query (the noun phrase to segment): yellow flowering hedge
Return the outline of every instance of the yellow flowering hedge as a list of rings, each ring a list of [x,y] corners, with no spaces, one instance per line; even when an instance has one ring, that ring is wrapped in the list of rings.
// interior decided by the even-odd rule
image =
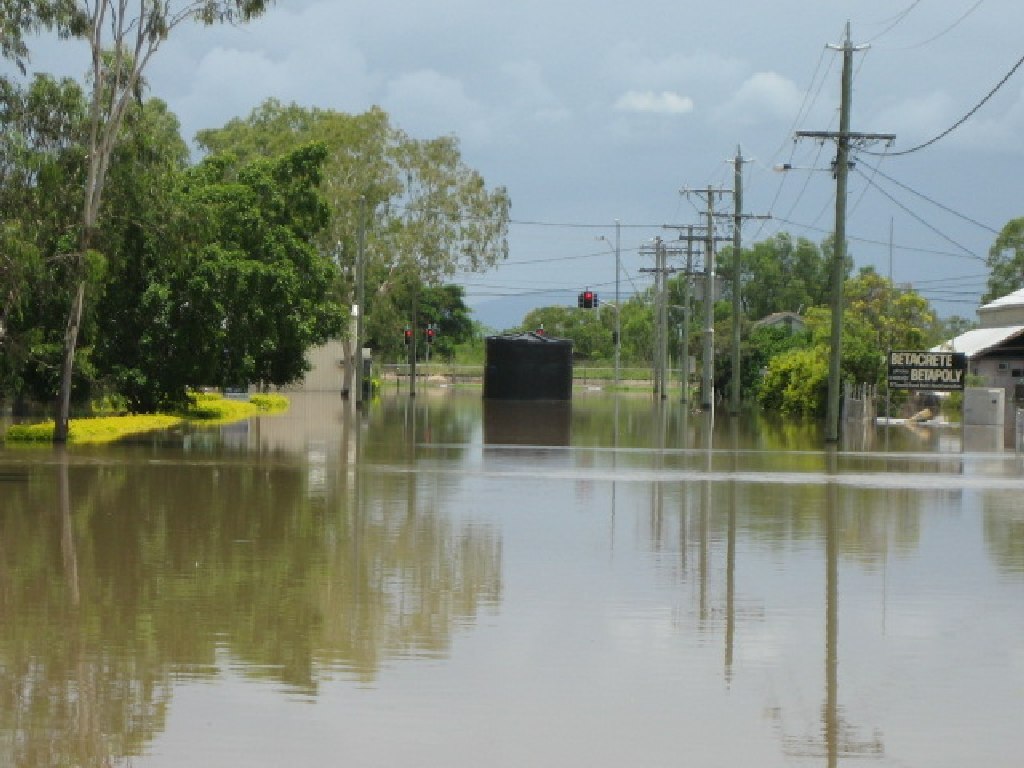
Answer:
[[[255,394],[248,401],[227,399],[217,393],[190,393],[189,405],[182,415],[146,414],[73,419],[69,421],[68,443],[82,444],[111,442],[120,438],[173,427],[186,421],[208,424],[223,424],[244,419],[260,413],[277,413],[288,409],[289,402],[286,397],[276,394]],[[48,421],[34,424],[16,425],[9,428],[5,436],[6,442],[53,442],[54,421]]]

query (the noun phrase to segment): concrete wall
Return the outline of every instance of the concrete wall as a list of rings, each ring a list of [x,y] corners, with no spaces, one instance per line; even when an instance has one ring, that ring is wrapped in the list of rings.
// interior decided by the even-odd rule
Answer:
[[[333,340],[311,349],[307,354],[307,360],[312,366],[302,381],[282,388],[281,392],[341,392],[344,378],[344,370],[345,348],[343,342],[339,340]]]
[[[984,328],[1000,328],[1024,324],[1024,305],[1018,304],[983,308],[978,310],[979,324]]]
[[[971,373],[977,374],[983,378],[987,387],[999,388],[1005,390],[1005,424],[1013,424],[1015,420],[1016,405],[1014,399],[1016,385],[1024,382],[1024,357],[1007,359],[982,359],[971,361],[970,366]]]

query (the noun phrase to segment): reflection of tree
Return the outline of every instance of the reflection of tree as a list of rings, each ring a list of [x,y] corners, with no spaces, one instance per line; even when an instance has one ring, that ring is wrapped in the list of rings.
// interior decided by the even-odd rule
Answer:
[[[1005,572],[1024,577],[1024,514],[1021,510],[1019,498],[1007,493],[998,494],[990,491],[984,499],[984,515],[983,528],[986,544],[997,567]]]
[[[72,488],[66,456],[60,456],[55,484],[51,478],[39,478],[46,484],[21,486],[6,495],[0,526],[0,541],[6,542],[0,574],[0,732],[6,735],[0,748],[0,763],[12,766],[110,766],[112,756],[137,755],[156,730],[162,727],[170,693],[167,671],[154,662],[152,646],[144,633],[131,634],[122,614],[110,613],[107,590],[83,588],[83,569],[78,566],[84,555],[82,524],[98,514],[102,502],[94,488]],[[82,499],[73,517],[71,498]],[[134,630],[138,630],[145,616],[136,616]]]
[[[397,461],[407,459],[407,449],[410,444],[430,444],[445,445],[447,450],[461,453],[465,451],[473,431],[479,425],[480,415],[478,409],[467,409],[464,402],[446,397],[432,398],[429,392],[413,398],[403,396],[381,400],[372,406],[373,439],[367,441],[363,453],[365,459],[372,462]]]
[[[43,473],[5,494],[0,521],[0,765],[108,765],[115,757],[137,755],[162,725],[175,678],[216,674],[218,653],[241,661],[248,672],[312,692],[327,668],[344,670],[361,679],[372,679],[388,657],[445,654],[454,631],[501,598],[501,546],[493,528],[453,520],[438,511],[442,500],[423,492],[424,502],[407,503],[406,485],[426,482],[413,473],[376,473],[364,467],[357,471],[360,504],[342,488],[330,487],[326,498],[309,499],[305,466],[255,460],[249,463],[209,462],[70,466],[68,485]]]

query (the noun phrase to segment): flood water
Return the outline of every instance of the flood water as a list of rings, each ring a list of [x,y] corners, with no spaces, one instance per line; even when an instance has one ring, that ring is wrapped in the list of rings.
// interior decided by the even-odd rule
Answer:
[[[825,450],[815,427],[688,414],[679,404],[603,394],[578,396],[570,406],[484,403],[477,392],[427,390],[413,400],[393,392],[353,414],[333,395],[294,395],[290,412],[219,429],[176,432],[106,447],[0,448],[0,766],[264,767],[337,765],[442,767],[889,766],[896,768],[1018,768],[1024,759],[1024,475],[1021,456],[954,429],[879,428],[846,437],[838,449]]]

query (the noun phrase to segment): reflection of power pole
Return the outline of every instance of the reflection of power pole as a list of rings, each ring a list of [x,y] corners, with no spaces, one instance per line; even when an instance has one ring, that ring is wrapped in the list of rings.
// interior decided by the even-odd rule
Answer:
[[[845,42],[840,46],[830,45],[829,47],[843,52],[843,66],[840,113],[840,126],[838,132],[813,131],[797,131],[797,138],[813,138],[820,141],[833,140],[838,144],[834,173],[837,185],[835,211],[835,236],[831,280],[831,341],[825,435],[826,442],[837,442],[839,438],[841,383],[841,352],[844,300],[843,295],[843,283],[845,275],[847,184],[849,165],[849,153],[852,145],[862,146],[875,141],[884,141],[891,143],[895,137],[891,134],[875,134],[855,133],[850,131],[850,119],[852,96],[852,56],[855,51],[864,50],[867,46],[852,46],[850,25],[847,21],[845,32]]]
[[[878,733],[869,738],[858,738],[851,727],[844,722],[839,704],[838,685],[838,622],[839,606],[838,573],[839,569],[838,486],[831,475],[837,474],[836,450],[830,449],[827,458],[824,514],[825,544],[825,699],[822,710],[822,727],[817,735],[806,739],[786,738],[785,750],[789,755],[825,757],[827,768],[837,768],[840,758],[867,757],[881,758],[884,754],[884,745]]]

